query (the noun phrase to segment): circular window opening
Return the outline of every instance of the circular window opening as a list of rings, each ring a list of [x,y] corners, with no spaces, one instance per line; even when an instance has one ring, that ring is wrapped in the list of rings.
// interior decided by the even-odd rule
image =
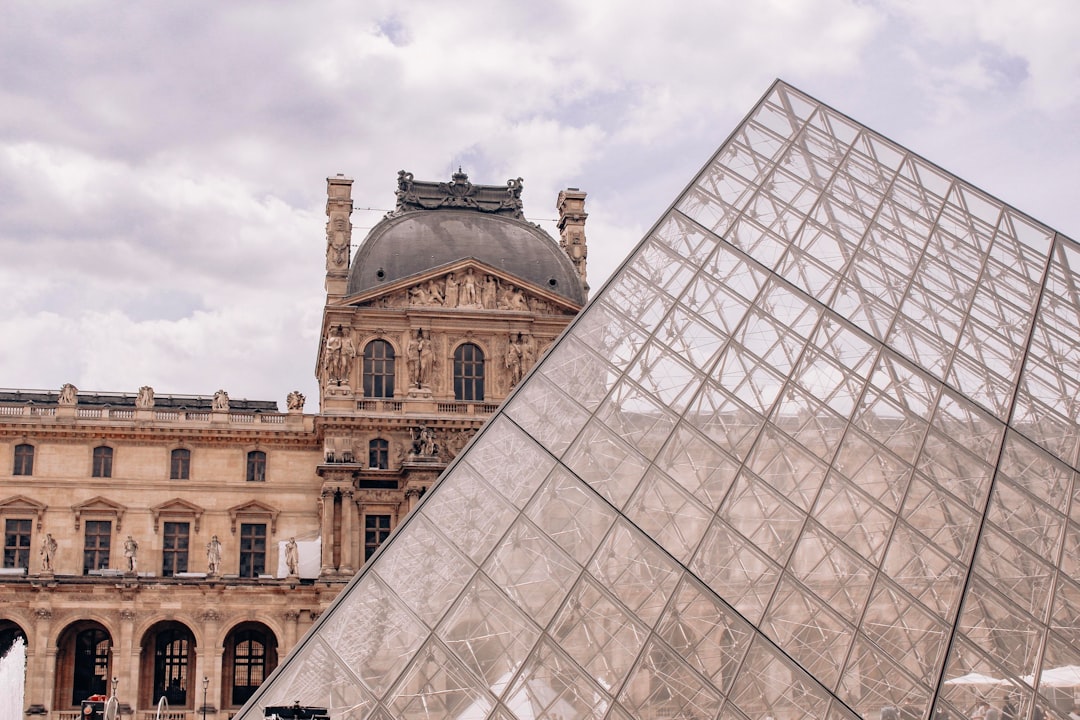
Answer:
[[[550,278],[548,282],[549,286],[554,287],[558,284],[556,279],[554,278]]]
[[[376,277],[381,280],[385,278],[386,273],[385,272],[381,267],[380,269],[378,269],[376,273]]]

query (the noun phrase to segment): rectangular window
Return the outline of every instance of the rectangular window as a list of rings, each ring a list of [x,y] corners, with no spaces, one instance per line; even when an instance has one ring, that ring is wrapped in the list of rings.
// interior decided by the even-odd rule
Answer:
[[[252,451],[247,454],[247,461],[246,480],[249,482],[264,482],[266,478],[266,456],[265,452],[259,451]]]
[[[245,523],[241,525],[239,571],[240,577],[255,578],[265,572],[266,540],[266,524],[249,524]]]
[[[111,521],[87,521],[85,525],[83,575],[87,574],[92,570],[98,570],[107,569],[109,565],[109,556],[111,541]]]
[[[365,515],[365,523],[364,560],[368,560],[375,551],[390,534],[391,515]]]
[[[20,476],[29,476],[33,474],[34,446],[27,444],[20,444],[15,446],[14,459],[13,475]]]
[[[190,539],[189,522],[165,522],[163,537],[163,567],[162,572],[163,576],[170,577],[188,571],[188,563]]]
[[[191,454],[190,450],[184,449],[174,449],[171,453],[170,479],[178,479],[187,480],[190,476],[190,470]]]
[[[5,525],[5,538],[3,568],[29,568],[30,546],[32,521],[28,519],[7,519]]]
[[[105,446],[101,446],[93,449],[93,454],[92,477],[108,478],[112,477],[112,471],[113,449]]]

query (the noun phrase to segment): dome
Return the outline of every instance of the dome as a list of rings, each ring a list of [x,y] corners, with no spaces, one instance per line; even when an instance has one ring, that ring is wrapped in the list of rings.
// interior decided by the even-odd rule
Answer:
[[[509,188],[468,185],[467,177],[459,173],[454,176],[456,182],[440,184],[449,191],[437,200],[444,206],[431,208],[427,200],[435,201],[434,191],[427,192],[429,183],[413,183],[409,175],[407,185],[400,185],[398,210],[378,223],[369,233],[354,257],[348,277],[347,295],[363,292],[451,263],[471,258],[557,294],[578,305],[583,305],[586,298],[580,279],[572,263],[552,237],[539,227],[524,220],[520,212],[520,180],[508,182]],[[486,194],[494,195],[496,189],[499,195],[500,207],[488,204]],[[458,201],[448,207],[446,197],[453,198],[456,184]],[[508,197],[516,207],[508,208]]]

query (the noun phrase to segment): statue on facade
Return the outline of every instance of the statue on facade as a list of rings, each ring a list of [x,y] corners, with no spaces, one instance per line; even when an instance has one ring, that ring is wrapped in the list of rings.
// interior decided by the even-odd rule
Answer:
[[[147,385],[144,385],[139,388],[135,403],[137,409],[151,409],[154,405],[154,391],[152,387]]]
[[[464,307],[479,305],[476,279],[472,269],[470,267],[465,274],[461,282],[459,298],[459,305]]]
[[[509,338],[506,354],[504,360],[505,367],[509,370],[510,382],[511,386],[516,385],[535,362],[535,349],[531,337],[520,332]]]
[[[497,291],[498,285],[496,279],[491,275],[486,275],[481,288],[481,304],[484,309],[494,309],[497,304]]]
[[[412,454],[421,456],[434,457],[438,455],[439,448],[435,438],[435,431],[426,425],[414,426],[411,431],[412,439],[412,446],[411,450]]]
[[[49,573],[53,572],[53,564],[58,548],[58,544],[51,534],[47,533],[45,537],[42,541],[39,553],[41,561],[41,571]]]
[[[443,292],[436,280],[429,280],[426,285],[426,289],[428,296],[428,305],[444,305],[444,297]]]
[[[294,577],[298,575],[298,566],[299,560],[298,551],[298,547],[294,537],[290,537],[285,546],[285,559],[287,570],[287,574]]]
[[[459,285],[454,273],[450,273],[446,276],[445,285],[445,306],[452,308],[457,307],[459,303]]]
[[[306,399],[304,395],[295,389],[289,393],[287,397],[287,409],[291,412],[299,412],[303,411],[304,406]]]
[[[406,348],[407,362],[411,385],[418,388],[429,385],[433,356],[433,350],[430,339],[424,337],[423,330],[418,329],[415,337],[411,338]]]
[[[226,411],[230,410],[228,393],[224,389],[220,389],[214,393],[212,404],[212,409],[215,411]]]
[[[219,575],[222,561],[222,546],[217,535],[213,535],[211,540],[206,546],[208,569],[208,575]]]
[[[72,406],[76,405],[78,400],[77,397],[78,390],[72,383],[64,383],[59,392],[58,404],[62,406]]]
[[[132,573],[137,572],[137,558],[138,544],[131,535],[128,535],[123,545],[123,551],[127,564],[127,572]]]
[[[326,373],[327,381],[340,385],[348,383],[352,361],[356,354],[356,350],[350,335],[345,335],[343,327],[338,325],[335,329],[327,338],[324,351],[323,366]]]

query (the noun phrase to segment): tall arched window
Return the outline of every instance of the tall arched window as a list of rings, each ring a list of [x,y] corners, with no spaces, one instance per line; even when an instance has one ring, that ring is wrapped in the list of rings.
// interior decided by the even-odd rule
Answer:
[[[20,444],[15,446],[14,453],[14,460],[13,475],[21,475],[28,476],[33,474],[34,446],[29,444]]]
[[[75,638],[72,695],[72,704],[75,705],[93,694],[105,694],[107,690],[107,683],[109,676],[109,661],[111,653],[111,638],[105,630],[98,628],[91,628],[79,632]]]
[[[172,706],[184,706],[187,702],[187,679],[190,633],[185,630],[174,629],[165,631],[158,635],[156,642],[154,688],[154,695],[158,697],[164,695]]]
[[[393,348],[389,342],[382,340],[374,340],[366,344],[363,355],[363,389],[365,397],[378,398],[389,398],[394,396],[394,390],[395,355]]]
[[[262,625],[245,623],[230,633],[225,642],[226,697],[232,706],[240,706],[250,698],[276,665],[276,641],[272,633]]]
[[[475,344],[467,343],[459,346],[454,352],[454,389],[455,399],[461,401],[482,401],[484,397],[484,358],[482,350]]]
[[[112,477],[113,449],[106,446],[100,446],[93,449],[92,476],[95,477],[108,478]]]

